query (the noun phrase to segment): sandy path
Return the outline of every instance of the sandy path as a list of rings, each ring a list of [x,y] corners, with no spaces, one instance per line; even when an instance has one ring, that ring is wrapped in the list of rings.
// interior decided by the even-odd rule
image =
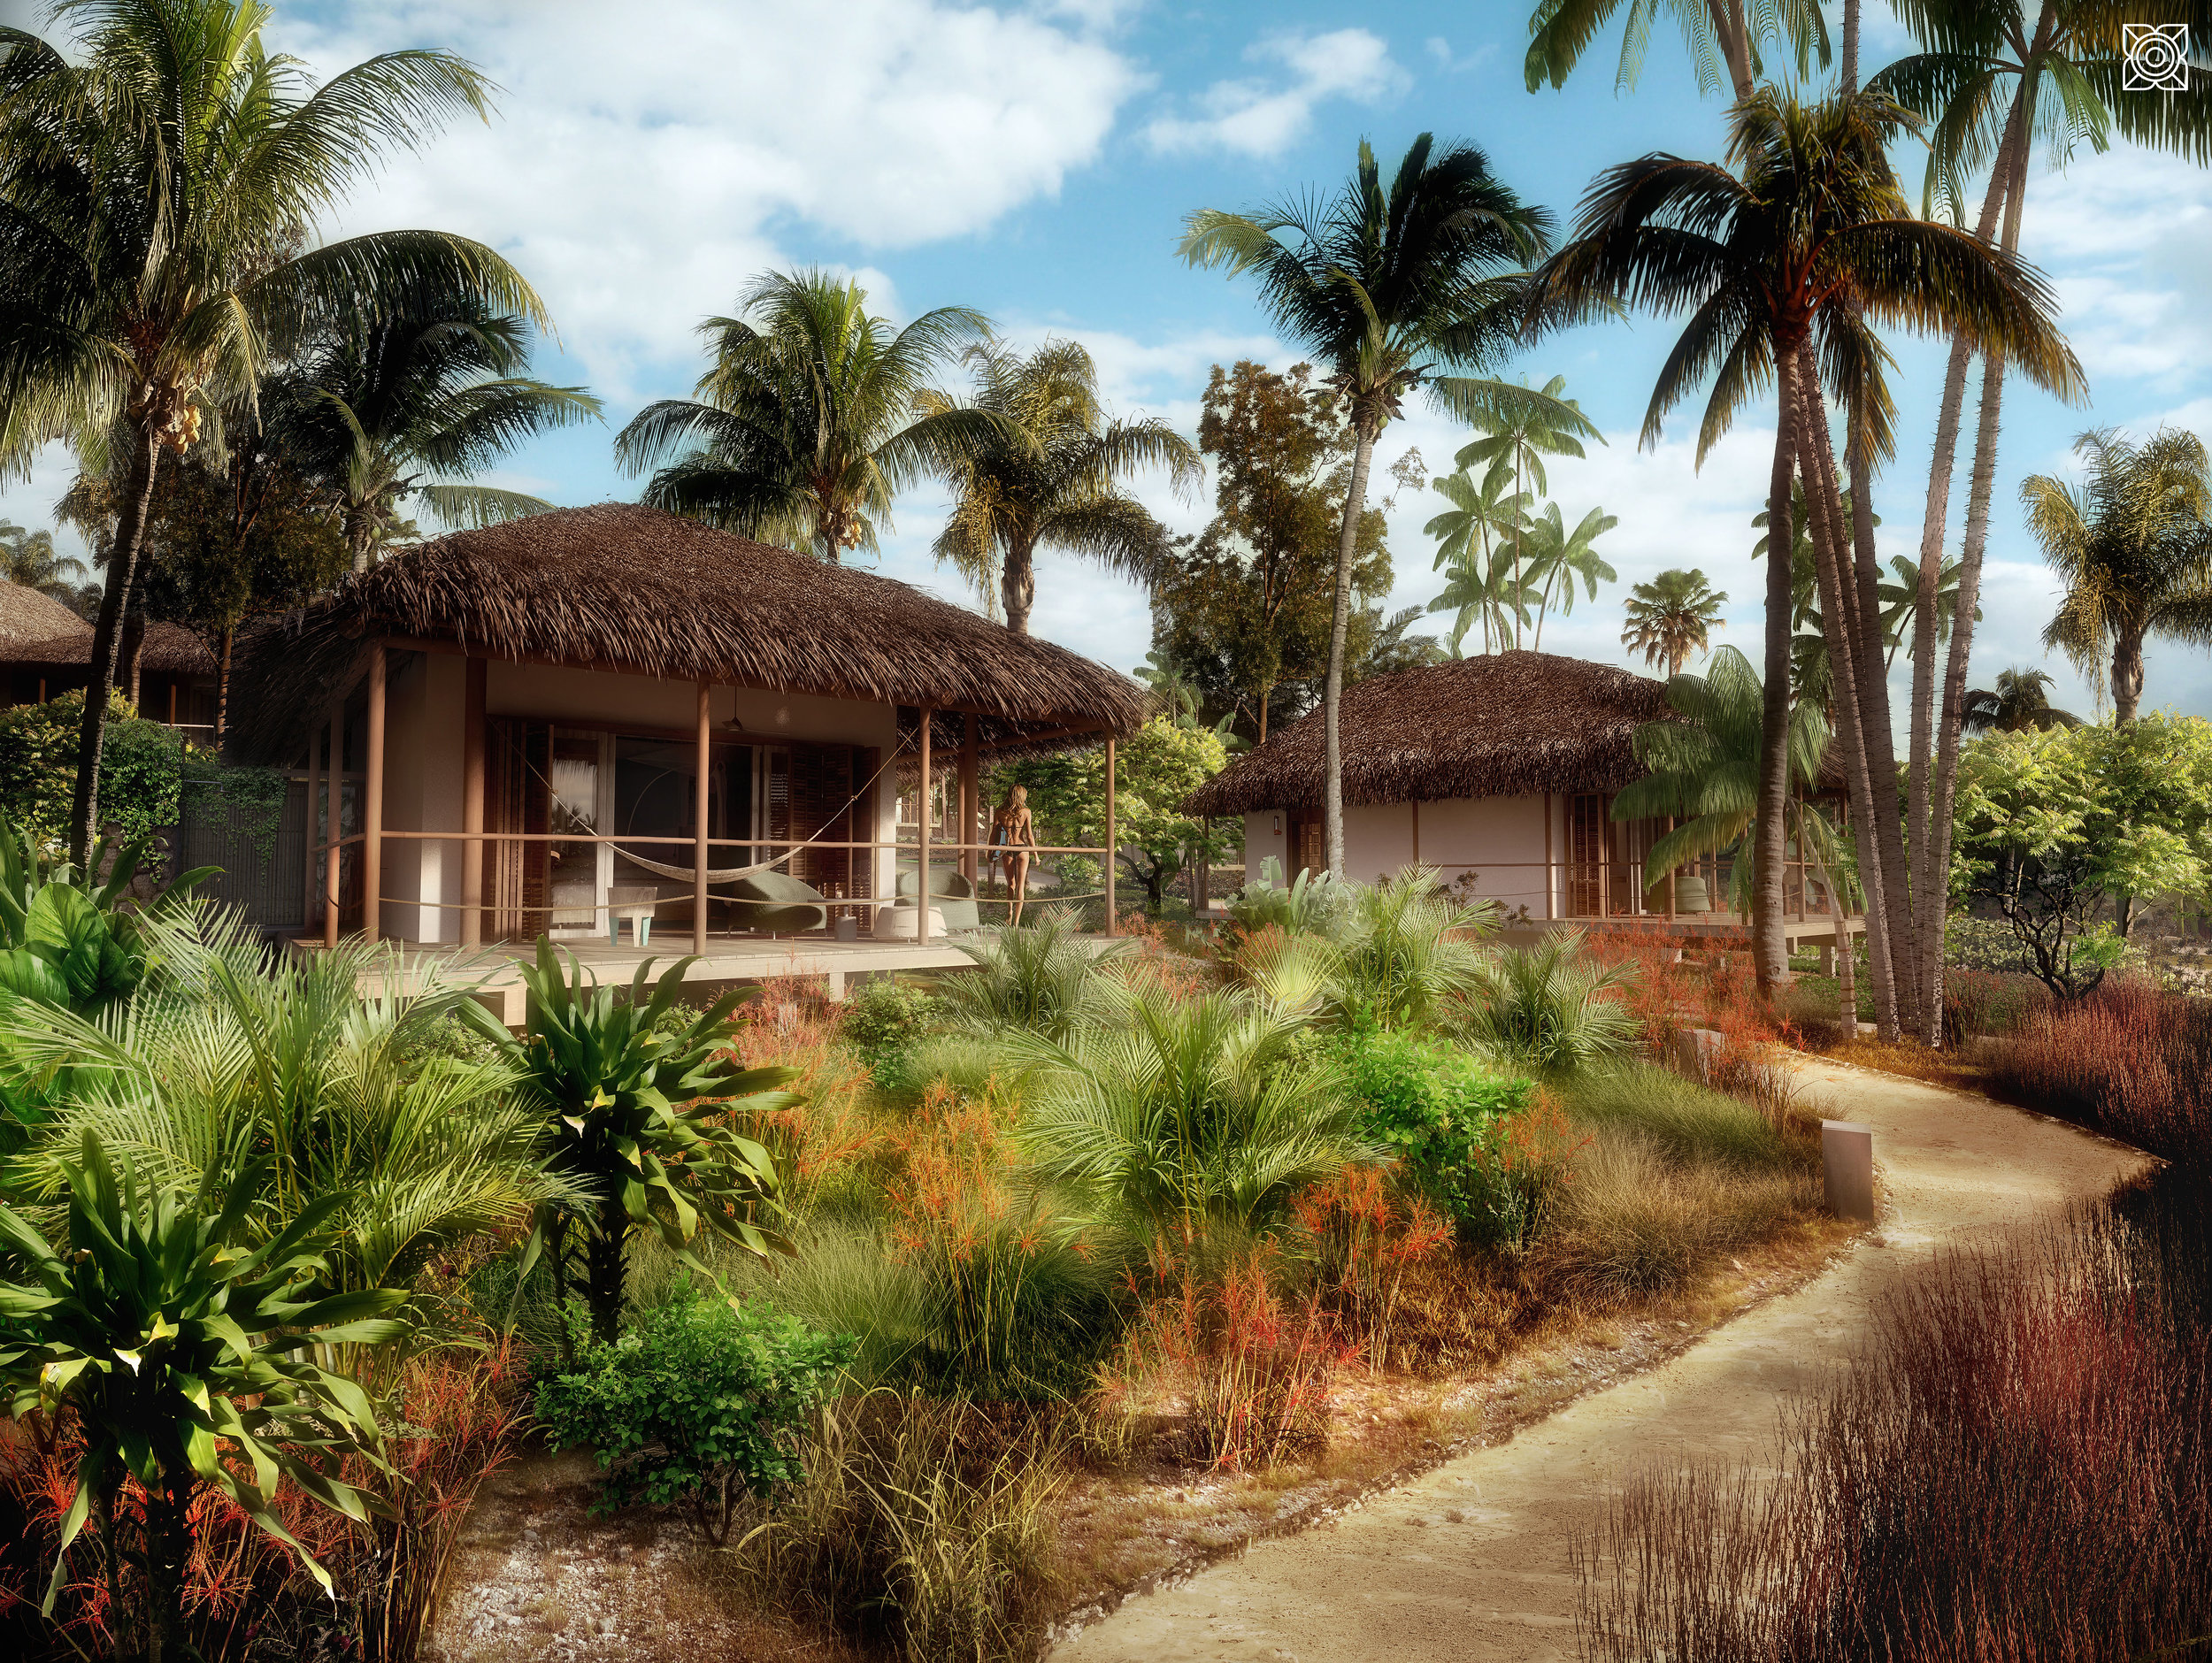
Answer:
[[[1737,1458],[1768,1445],[1782,1399],[1847,1359],[1862,1337],[1871,1301],[1935,1251],[2101,1194],[2140,1164],[2141,1156],[2059,1123],[1911,1082],[1809,1061],[1800,1072],[1823,1113],[1873,1124],[1885,1203],[1878,1229],[1816,1281],[1730,1323],[1659,1369],[1582,1400],[1506,1444],[1455,1460],[1340,1521],[1301,1536],[1264,1543],[1168,1593],[1135,1599],[1052,1652],[1056,1663],[1176,1659],[1338,1663],[1370,1658],[1401,1662],[1570,1659],[1574,1644],[1570,1539],[1588,1529],[1624,1476],[1639,1467],[1693,1458]]]

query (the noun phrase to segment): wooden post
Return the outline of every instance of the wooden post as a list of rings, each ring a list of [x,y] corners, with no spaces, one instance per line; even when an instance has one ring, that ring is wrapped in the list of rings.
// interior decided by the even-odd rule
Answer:
[[[380,868],[388,652],[380,640],[371,647],[368,671],[366,755],[362,793],[363,866],[363,930],[365,939],[372,943],[380,939]]]
[[[1553,875],[1552,793],[1547,791],[1542,800],[1544,854],[1545,918],[1548,923],[1555,918],[1555,898]]]
[[[1667,902],[1667,916],[1671,924],[1675,921],[1677,916],[1675,870],[1671,867],[1666,876]],[[1675,818],[1671,815],[1666,819],[1667,833],[1671,835],[1676,828]]]
[[[959,764],[959,840],[964,846],[978,843],[979,747],[979,718],[972,713],[966,715],[964,744]],[[960,871],[973,890],[979,870],[977,851],[964,847],[960,856]]]
[[[707,949],[708,921],[708,873],[710,863],[710,683],[703,679],[696,686],[696,763],[693,953],[703,956]]]
[[[1118,935],[1115,889],[1116,885],[1117,831],[1116,805],[1116,741],[1110,736],[1105,742],[1105,767],[1106,778],[1103,899],[1105,905],[1105,933],[1110,939]]]
[[[486,772],[485,738],[488,660],[472,655],[465,661],[463,794],[464,864],[461,877],[461,943],[469,946],[480,945],[482,939],[482,899],[486,809]]]
[[[326,785],[327,802],[325,834],[325,895],[324,944],[326,949],[335,947],[340,926],[342,854],[341,846],[344,747],[343,706],[332,712],[326,724],[328,738],[329,763]]]
[[[318,832],[319,799],[321,782],[321,755],[322,735],[319,729],[311,729],[309,737],[306,794],[302,932],[303,938],[311,929],[317,888],[319,846]]]
[[[932,746],[933,742],[933,710],[925,706],[919,711],[920,749],[918,837],[918,883],[915,938],[918,945],[926,945],[929,939],[930,823],[933,809]]]
[[[168,724],[173,727],[177,724],[178,701],[178,683],[173,679],[169,693],[169,708]]]

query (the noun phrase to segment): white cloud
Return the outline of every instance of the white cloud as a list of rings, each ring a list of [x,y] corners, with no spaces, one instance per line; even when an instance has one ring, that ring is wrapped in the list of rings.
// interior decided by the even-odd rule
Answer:
[[[1390,56],[1386,42],[1363,28],[1346,28],[1316,35],[1293,32],[1265,36],[1245,51],[1246,61],[1274,68],[1269,75],[1218,80],[1194,97],[1191,114],[1161,116],[1145,129],[1148,143],[1162,154],[1221,149],[1258,157],[1278,155],[1306,131],[1317,105],[1334,97],[1371,103],[1406,85],[1407,75]]]
[[[1069,172],[1090,163],[1142,76],[1079,17],[1069,21],[933,0],[846,0],[833,7],[684,0],[626,11],[617,23],[593,0],[383,0],[349,5],[334,29],[302,33],[288,13],[283,44],[326,73],[378,50],[435,43],[469,56],[505,88],[491,125],[457,124],[420,157],[399,157],[346,217],[346,229],[427,224],[481,238],[510,255],[546,295],[569,348],[618,403],[635,397],[641,362],[689,360],[699,318],[728,310],[746,278],[781,258],[780,233],[793,222],[867,249],[893,249],[979,233],[1025,203],[1056,193]]]

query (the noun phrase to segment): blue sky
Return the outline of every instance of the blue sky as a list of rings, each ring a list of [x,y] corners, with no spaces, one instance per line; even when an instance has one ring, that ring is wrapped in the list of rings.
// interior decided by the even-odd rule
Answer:
[[[611,464],[611,432],[649,399],[686,392],[702,364],[692,328],[764,266],[815,263],[860,272],[881,309],[898,318],[951,302],[979,307],[1015,340],[1070,334],[1091,346],[1115,404],[1193,426],[1208,365],[1244,355],[1290,364],[1244,289],[1173,259],[1182,216],[1340,180],[1364,135],[1389,159],[1424,128],[1484,145],[1503,179],[1565,217],[1598,169],[1652,149],[1717,157],[1724,105],[1701,97],[1681,46],[1655,40],[1637,90],[1616,94],[1617,25],[1562,92],[1524,90],[1526,4],[1187,4],[1110,0],[978,6],[926,0],[849,0],[835,5],[687,0],[615,8],[587,0],[296,0],[280,8],[276,41],[326,73],[380,49],[441,45],[475,58],[506,88],[494,124],[455,128],[420,157],[399,157],[347,207],[343,230],[427,224],[480,237],[510,253],[549,299],[560,333],[539,372],[588,384],[608,399],[610,426],[552,437],[518,456],[503,479],[567,504],[636,494]],[[2055,592],[2020,523],[2018,479],[2070,467],[2071,436],[2093,424],[2142,430],[2171,419],[2212,434],[2212,218],[2201,172],[2119,146],[2032,180],[2024,248],[2055,279],[2093,402],[2073,410],[2016,383],[2008,391],[1976,680],[2043,657],[2037,638]],[[1611,442],[1553,471],[1550,487],[1571,523],[1597,504],[1622,520],[1601,544],[1623,580],[1546,629],[1545,648],[1614,661],[1626,585],[1671,565],[1699,565],[1732,597],[1724,640],[1755,642],[1759,569],[1748,556],[1771,447],[1771,413],[1757,410],[1695,471],[1686,411],[1652,452],[1635,437],[1671,326],[1645,318],[1550,341],[1510,369],[1540,380],[1558,372]],[[1049,557],[1041,570],[1037,631],[1125,669],[1143,657],[1149,632],[1142,596],[1126,581]],[[1886,554],[1916,550],[1941,362],[1936,350],[1899,342],[1901,448],[1877,494]],[[928,559],[942,495],[924,489],[902,501],[880,568],[963,600],[960,580]],[[1437,499],[1407,492],[1391,512],[1399,605],[1425,601],[1436,587],[1421,529]],[[2212,655],[2154,647],[2147,701],[2212,713]],[[1440,472],[1465,436],[1426,410],[1386,433],[1379,464],[1414,444]],[[0,494],[0,516],[42,525],[69,471],[58,455]],[[1864,54],[1870,68],[1902,51],[1907,37],[1875,3]],[[1148,480],[1141,488],[1171,525],[1194,530],[1207,512]],[[2051,664],[2078,709],[2090,696],[2062,663]]]

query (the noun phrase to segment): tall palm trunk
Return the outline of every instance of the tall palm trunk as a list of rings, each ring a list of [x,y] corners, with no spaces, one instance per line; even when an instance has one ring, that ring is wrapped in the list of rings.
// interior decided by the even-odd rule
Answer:
[[[1018,634],[1027,635],[1035,592],[1034,540],[1023,539],[1011,541],[1005,549],[1001,581],[1001,595],[1007,629]]]
[[[349,508],[345,514],[343,530],[351,555],[350,570],[355,574],[365,573],[370,567],[375,526],[366,508]]]
[[[1863,717],[1862,642],[1868,616],[1851,582],[1851,568],[1832,492],[1834,472],[1825,412],[1807,358],[1801,356],[1799,415],[1807,447],[1799,469],[1805,481],[1824,628],[1834,684],[1837,738],[1851,810],[1864,837],[1871,837],[1878,824],[1871,771],[1876,747],[1870,742]],[[1898,1025],[1890,942],[1883,908],[1885,876],[1878,860],[1861,860],[1878,1025],[1885,1038],[1894,1038]],[[1841,893],[1831,877],[1838,952],[1843,955],[1839,985],[1847,984],[1848,1022],[1856,1020],[1855,962],[1845,922]]]
[[[1379,432],[1379,420],[1364,410],[1356,417],[1356,446],[1340,530],[1332,625],[1330,655],[1325,690],[1325,858],[1331,875],[1341,878],[1345,871],[1340,732],[1340,708],[1348,636],[1351,585],[1358,531],[1373,449]]]
[[[214,747],[219,756],[226,738],[227,705],[234,639],[234,626],[227,624],[222,632],[214,729]]]
[[[2116,725],[2124,726],[2134,724],[2145,681],[2144,632],[2132,630],[2116,639],[2112,654],[2110,678]]]
[[[1791,483],[1796,450],[1797,415],[1797,354],[1794,346],[1777,354],[1778,432],[1770,479],[1765,641],[1759,780],[1753,831],[1752,952],[1759,989],[1769,997],[1788,979],[1788,968],[1783,925],[1786,830],[1792,588],[1791,550],[1794,546]]]
[[[81,726],[78,770],[73,794],[69,827],[72,860],[81,865],[88,860],[99,826],[98,780],[110,696],[114,689],[124,612],[133,587],[157,475],[161,442],[150,420],[137,428],[104,592],[95,627],[84,710]]]

